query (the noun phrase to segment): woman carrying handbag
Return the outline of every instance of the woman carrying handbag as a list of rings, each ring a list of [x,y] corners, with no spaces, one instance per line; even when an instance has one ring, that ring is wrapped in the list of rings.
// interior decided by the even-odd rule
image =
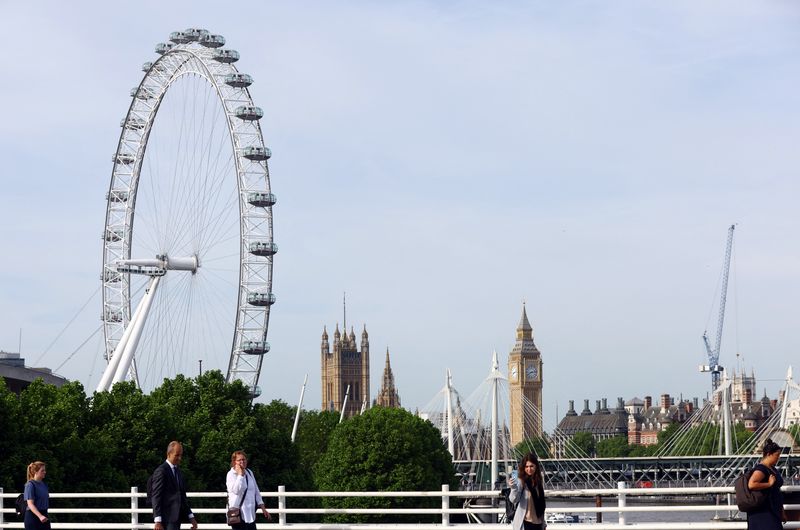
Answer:
[[[271,517],[265,506],[254,475],[247,467],[247,455],[242,451],[234,451],[231,456],[231,468],[227,474],[226,485],[228,496],[228,508],[227,519],[230,526],[238,530],[256,530],[256,509],[260,509],[265,517],[270,521]],[[238,509],[238,521],[236,515]]]

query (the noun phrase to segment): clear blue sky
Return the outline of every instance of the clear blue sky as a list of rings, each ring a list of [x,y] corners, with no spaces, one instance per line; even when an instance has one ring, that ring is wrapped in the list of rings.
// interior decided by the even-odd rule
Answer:
[[[152,48],[172,31],[194,26],[220,33],[243,55],[238,67],[256,78],[251,94],[266,113],[262,125],[274,155],[269,167],[277,196],[275,290],[279,298],[270,322],[271,350],[262,373],[263,399],[297,400],[304,372],[309,374],[308,407],[319,408],[319,344],[322,327],[341,322],[341,292],[348,292],[348,324],[367,325],[371,338],[373,395],[377,390],[387,345],[403,403],[411,409],[426,404],[443,385],[446,368],[452,369],[455,386],[467,396],[488,373],[493,348],[505,366],[524,299],[544,361],[545,427],[574,400],[654,395],[705,396],[710,380],[696,370],[705,361],[702,330],[715,331],[717,288],[728,224],[738,222],[727,325],[720,364],[755,369],[759,391],[774,397],[789,364],[798,359],[797,302],[800,297],[799,185],[800,87],[800,5],[787,1],[743,2],[255,2],[232,5],[216,2],[64,2],[0,3],[3,32],[0,139],[0,349],[16,352],[21,328],[27,361],[56,368],[99,326],[100,300],[96,297],[45,356],[41,354],[98,287],[106,188],[129,90],[141,80],[141,63],[156,58]],[[59,372],[93,388],[100,374],[99,343],[90,340]]]

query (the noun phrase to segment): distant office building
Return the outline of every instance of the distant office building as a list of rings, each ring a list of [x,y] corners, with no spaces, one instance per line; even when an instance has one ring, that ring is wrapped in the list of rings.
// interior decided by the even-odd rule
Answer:
[[[522,315],[516,330],[516,342],[509,355],[508,367],[511,433],[511,444],[516,445],[522,441],[542,434],[542,394],[543,380],[541,355],[533,340],[533,331],[528,319],[525,307],[523,303]]]
[[[628,415],[627,428],[628,443],[647,446],[658,444],[658,433],[674,423],[683,424],[697,408],[697,400],[692,401],[682,400],[677,403],[669,394],[662,394],[657,405],[653,405],[651,396],[646,396],[639,411]],[[627,403],[642,401],[635,398]]]
[[[341,412],[348,387],[349,391],[345,413],[349,417],[359,413],[361,409],[369,406],[370,393],[369,360],[369,344],[368,335],[365,325],[361,337],[361,351],[358,350],[354,331],[340,333],[337,323],[334,334],[332,352],[326,327],[322,333],[321,352],[322,410],[333,410]]]
[[[400,398],[397,390],[395,384],[394,376],[391,368],[389,354],[389,349],[387,348],[386,352],[385,365],[382,380],[382,386],[373,403],[375,405],[385,407],[399,408],[401,405]]]
[[[68,382],[67,379],[54,374],[49,368],[39,367],[34,368],[25,366],[25,360],[21,357],[19,353],[13,353],[0,350],[0,375],[5,381],[7,387],[13,392],[18,394],[35,380],[41,378],[45,383],[52,384],[59,387]]]

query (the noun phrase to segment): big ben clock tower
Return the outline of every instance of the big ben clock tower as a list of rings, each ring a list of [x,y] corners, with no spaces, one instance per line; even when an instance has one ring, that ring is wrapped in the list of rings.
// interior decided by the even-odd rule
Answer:
[[[509,355],[508,366],[508,373],[510,393],[511,420],[511,444],[515,445],[524,440],[542,434],[542,362],[540,353],[533,341],[533,330],[528,320],[524,304],[522,315],[516,331],[516,342]]]

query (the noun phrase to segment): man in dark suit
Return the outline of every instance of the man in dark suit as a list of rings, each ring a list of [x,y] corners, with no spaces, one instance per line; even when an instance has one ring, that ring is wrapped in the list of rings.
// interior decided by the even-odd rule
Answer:
[[[188,520],[191,524],[193,530],[197,530],[197,522],[188,504],[186,493],[186,485],[178,466],[182,460],[183,450],[182,444],[177,441],[173,441],[168,444],[166,461],[155,469],[152,479],[152,501],[154,520],[154,530],[178,530],[181,523]]]

